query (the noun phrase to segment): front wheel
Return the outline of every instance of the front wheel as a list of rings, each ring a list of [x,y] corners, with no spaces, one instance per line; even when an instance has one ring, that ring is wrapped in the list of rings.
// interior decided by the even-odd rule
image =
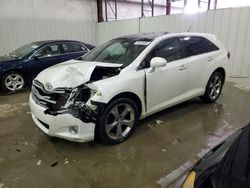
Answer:
[[[109,104],[102,114],[98,124],[97,125],[97,135],[99,139],[103,142],[110,144],[117,144],[121,143],[127,139],[130,136],[134,129],[136,124],[137,124],[139,117],[138,109],[134,101],[131,100],[126,98],[122,98],[116,100]]]
[[[201,98],[204,102],[211,103],[217,100],[221,93],[223,87],[224,81],[222,74],[220,72],[216,72],[212,74],[207,84],[206,88],[205,93]]]
[[[3,90],[11,92],[15,92],[24,88],[25,84],[25,79],[23,75],[21,73],[17,72],[12,72],[5,74],[3,77],[2,82],[2,86]]]

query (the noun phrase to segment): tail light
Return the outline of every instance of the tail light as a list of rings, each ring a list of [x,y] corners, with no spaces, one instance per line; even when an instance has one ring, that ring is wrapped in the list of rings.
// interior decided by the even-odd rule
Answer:
[[[229,51],[228,50],[227,57],[229,61],[231,56],[231,55]]]

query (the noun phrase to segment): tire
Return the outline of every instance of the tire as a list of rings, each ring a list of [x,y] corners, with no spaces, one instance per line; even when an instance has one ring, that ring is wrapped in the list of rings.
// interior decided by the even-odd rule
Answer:
[[[121,98],[116,100],[115,100],[109,104],[108,105],[105,109],[99,120],[97,124],[96,130],[97,138],[98,138],[104,143],[112,145],[117,144],[119,144],[125,141],[132,133],[138,121],[139,117],[139,113],[138,108],[134,101],[131,100],[127,98]]]
[[[207,103],[211,103],[216,101],[219,97],[221,93],[223,87],[224,81],[224,79],[221,73],[219,72],[214,72],[209,79],[207,84],[206,87],[205,93],[204,95],[200,97],[203,102]]]
[[[5,74],[2,78],[1,85],[3,90],[7,92],[16,92],[24,88],[26,84],[26,81],[24,75],[16,71],[12,71],[10,72]]]

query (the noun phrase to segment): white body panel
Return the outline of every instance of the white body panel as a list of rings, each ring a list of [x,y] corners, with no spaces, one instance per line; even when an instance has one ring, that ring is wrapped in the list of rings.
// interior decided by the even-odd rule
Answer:
[[[105,103],[107,103],[115,96],[122,93],[129,92],[136,94],[141,100],[142,102],[142,117],[146,117],[145,104],[144,102],[143,104],[144,98],[144,71],[138,71],[134,70],[134,71],[127,72],[123,72],[123,71],[117,76],[95,82],[90,85],[92,85],[97,88],[101,91],[101,95],[94,95],[91,99],[91,100],[100,102]]]
[[[152,114],[179,103],[204,94],[207,83],[212,73],[218,68],[223,68],[226,72],[228,65],[227,52],[221,43],[217,41],[213,35],[192,33],[182,33],[178,34],[167,34],[154,39],[130,65],[121,70],[119,75],[86,84],[88,87],[97,91],[87,102],[86,105],[92,106],[91,101],[107,104],[116,96],[122,93],[131,93],[136,95],[141,101],[141,113],[140,120]],[[149,52],[160,42],[166,39],[180,36],[202,36],[208,39],[218,46],[220,50],[195,56],[185,58],[169,63],[163,67],[156,67],[152,72],[152,67],[148,68],[137,70],[138,67]],[[45,108],[38,106],[30,96],[30,105],[33,118],[35,122],[46,134],[80,142],[93,140],[95,127],[94,123],[85,123],[79,119],[67,114],[53,116],[44,114]],[[38,75],[36,79],[44,85],[48,82],[52,84],[54,88],[60,88],[64,87],[73,88],[86,83],[90,78],[92,72],[96,66],[120,67],[120,64],[74,61],[73,60],[68,62],[54,66],[44,71]],[[70,125],[79,125],[80,129],[79,134],[75,135],[71,134],[68,130]],[[50,126],[49,130],[45,130],[41,124],[37,119],[44,122]]]
[[[179,60],[175,62],[167,64],[166,66],[157,68],[152,72],[151,73],[151,68],[146,69],[147,91],[147,115],[149,115],[159,111],[174,103],[183,99],[187,88],[187,73],[186,64],[187,64],[185,60]]]

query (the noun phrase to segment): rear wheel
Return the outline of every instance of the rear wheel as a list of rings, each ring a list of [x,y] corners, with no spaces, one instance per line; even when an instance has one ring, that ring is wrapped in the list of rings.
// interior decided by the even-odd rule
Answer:
[[[104,111],[97,125],[97,130],[98,138],[103,142],[110,144],[117,144],[121,143],[127,139],[130,136],[134,129],[136,124],[137,124],[139,117],[138,109],[136,105],[132,100],[126,98],[122,98],[114,101],[110,104],[107,107]]]
[[[24,88],[25,84],[25,79],[23,75],[21,73],[17,72],[10,72],[6,74],[3,77],[2,82],[2,86],[3,90],[11,92],[15,92]]]
[[[204,102],[211,103],[217,100],[221,93],[223,87],[224,81],[222,74],[220,72],[216,72],[212,74],[207,84],[205,93],[201,98]]]

